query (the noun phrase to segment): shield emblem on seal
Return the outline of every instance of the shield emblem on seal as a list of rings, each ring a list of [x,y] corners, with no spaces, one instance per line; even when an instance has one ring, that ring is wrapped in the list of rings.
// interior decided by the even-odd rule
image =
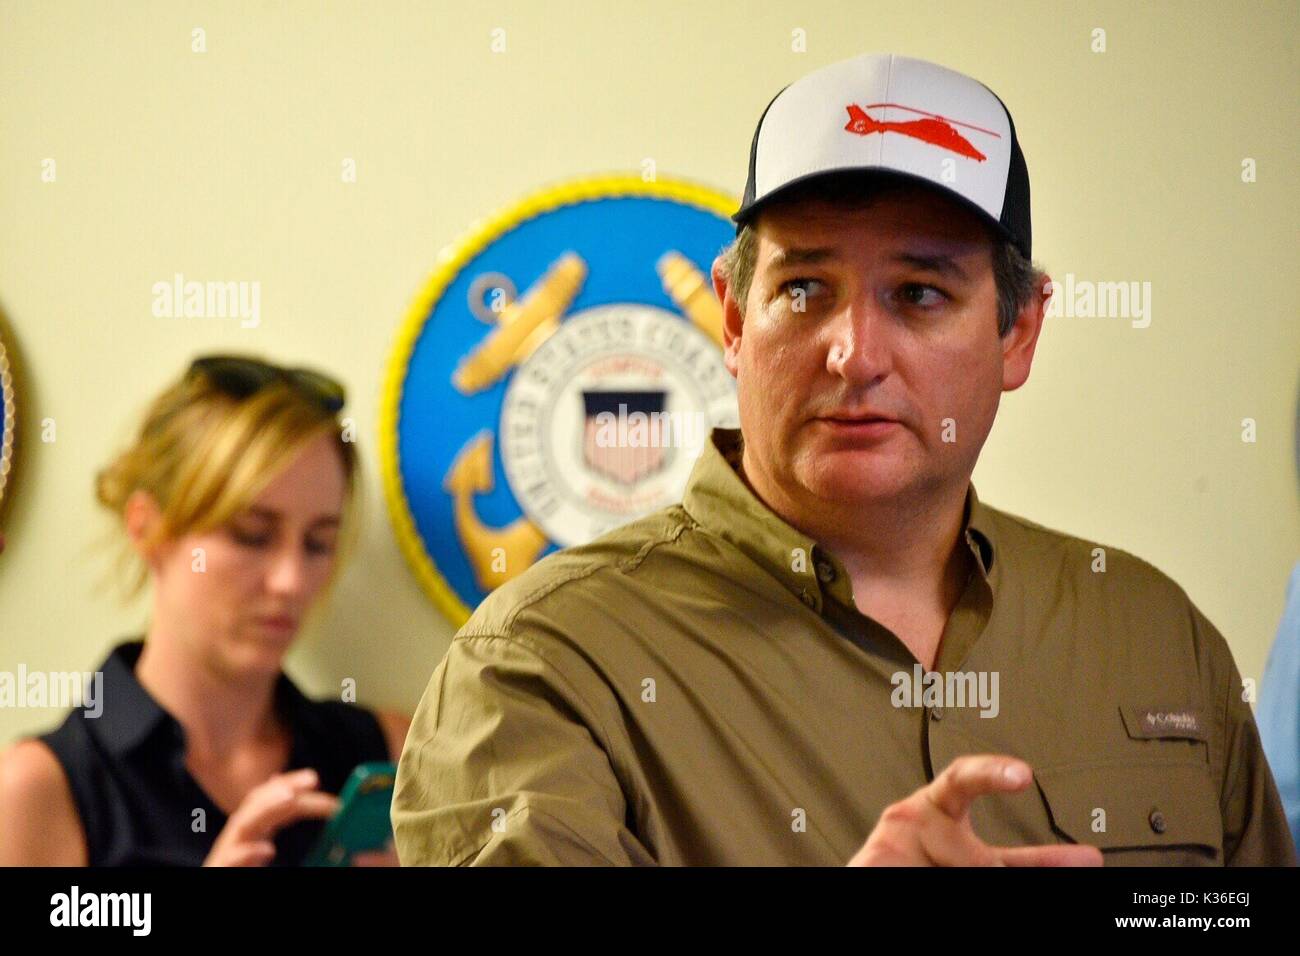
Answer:
[[[634,485],[642,479],[659,471],[665,463],[667,430],[664,426],[664,409],[666,393],[659,391],[588,391],[583,393],[585,422],[583,448],[583,461],[592,471],[625,485]]]

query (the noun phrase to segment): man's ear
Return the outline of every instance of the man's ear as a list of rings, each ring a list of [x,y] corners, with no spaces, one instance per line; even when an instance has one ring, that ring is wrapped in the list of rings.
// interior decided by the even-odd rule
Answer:
[[[728,282],[723,255],[719,255],[713,262],[711,276],[714,289],[723,310],[723,339],[724,361],[731,374],[735,377],[739,366],[739,354],[743,321],[740,309]]]
[[[1041,332],[1046,312],[1054,288],[1049,275],[1041,274],[1037,289],[1020,311],[1012,328],[1003,339],[1002,344],[1004,366],[1003,377],[1003,391],[1012,391],[1022,386],[1029,376],[1038,338]]]

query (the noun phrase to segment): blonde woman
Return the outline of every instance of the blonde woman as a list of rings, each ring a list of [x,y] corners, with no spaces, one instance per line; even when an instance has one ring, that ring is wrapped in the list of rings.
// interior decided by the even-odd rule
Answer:
[[[197,359],[185,375],[152,403],[135,443],[97,476],[98,500],[119,518],[151,592],[152,612],[145,639],[120,643],[103,664],[102,715],[74,709],[57,730],[17,744],[0,757],[0,865],[295,865],[304,859],[337,806],[336,793],[359,762],[398,759],[408,724],[406,717],[303,696],[281,669],[306,613],[324,593],[337,568],[341,535],[349,532],[358,466],[354,446],[341,438],[342,386],[317,373],[234,356]],[[396,861],[390,853],[373,855],[362,862]]]

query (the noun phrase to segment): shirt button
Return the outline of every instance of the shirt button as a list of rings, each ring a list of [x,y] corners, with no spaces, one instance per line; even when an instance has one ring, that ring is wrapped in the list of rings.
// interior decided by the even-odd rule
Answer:
[[[816,569],[817,577],[824,583],[830,583],[834,581],[837,575],[834,567],[828,562],[817,562]]]
[[[1164,815],[1158,810],[1153,810],[1149,817],[1149,823],[1153,831],[1158,834],[1163,834],[1166,830],[1166,821]]]
[[[943,708],[937,706],[931,709],[931,718],[935,721],[939,721],[943,719],[944,713]]]

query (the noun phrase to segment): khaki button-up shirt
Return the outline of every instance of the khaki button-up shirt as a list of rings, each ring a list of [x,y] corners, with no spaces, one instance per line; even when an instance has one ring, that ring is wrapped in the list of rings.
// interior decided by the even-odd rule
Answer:
[[[884,808],[923,786],[960,754],[995,753],[1019,756],[1033,767],[1036,785],[1018,794],[981,797],[970,815],[978,836],[1001,846],[1077,841],[1101,847],[1108,864],[1294,864],[1294,849],[1238,672],[1223,638],[1172,579],[1130,554],[1050,530],[983,504],[969,486],[963,536],[976,565],[943,633],[934,673],[927,673],[893,632],[857,610],[843,564],[763,506],[737,473],[740,433],[718,429],[694,468],[682,502],[579,547],[551,555],[494,592],[455,636],[417,708],[400,763],[391,817],[402,864],[845,864],[862,845]]]

